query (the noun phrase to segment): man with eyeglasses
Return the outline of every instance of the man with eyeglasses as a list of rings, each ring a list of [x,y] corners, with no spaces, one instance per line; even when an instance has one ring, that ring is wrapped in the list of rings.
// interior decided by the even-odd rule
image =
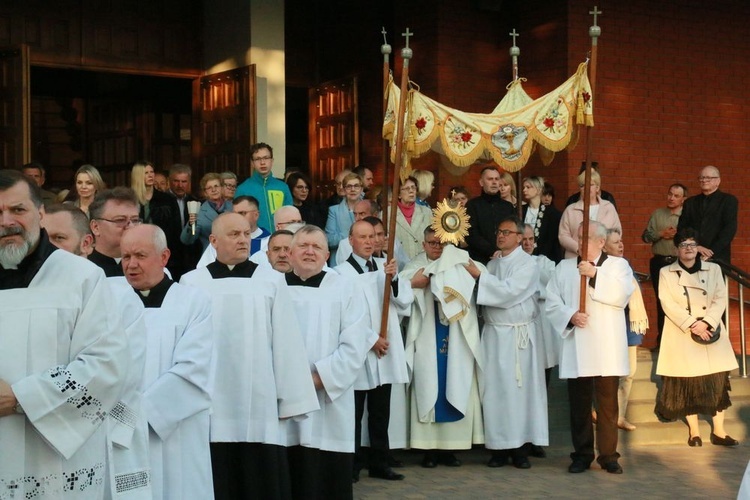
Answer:
[[[487,467],[502,467],[510,460],[517,469],[530,469],[528,442],[544,447],[549,444],[546,389],[543,354],[542,333],[538,320],[539,311],[537,303],[539,270],[533,259],[520,247],[525,227],[515,215],[501,221],[497,228],[496,244],[500,254],[489,262],[486,272],[482,272],[472,262],[466,269],[478,280],[477,304],[483,306],[484,324],[481,343],[484,355],[482,370],[484,379],[483,410],[486,448],[493,452]]]
[[[251,146],[250,150],[252,165],[251,176],[238,186],[235,194],[235,198],[243,195],[252,196],[259,201],[260,216],[258,222],[258,226],[270,232],[274,229],[273,215],[280,207],[294,204],[292,196],[286,183],[272,176],[273,158],[273,150],[271,146],[261,142]]]
[[[677,230],[691,228],[699,233],[701,242],[698,251],[703,260],[713,259],[727,263],[731,263],[731,243],[737,231],[738,199],[731,194],[718,190],[721,181],[719,169],[714,166],[707,166],[702,169],[698,179],[700,184],[701,194],[689,198],[685,201]]]
[[[37,185],[17,171],[0,170],[0,346],[0,474],[4,495],[16,498],[64,498],[68,494],[84,498],[104,498],[108,471],[105,466],[107,445],[107,414],[115,407],[122,392],[130,365],[128,342],[113,301],[110,287],[101,271],[94,265],[51,244],[41,223],[44,217],[41,194]]]
[[[89,256],[89,260],[101,268],[107,277],[118,276],[125,276],[120,264],[121,256],[120,244],[124,232],[131,227],[141,224],[137,199],[131,188],[117,187],[99,192],[89,208],[91,230],[95,238],[95,247]]]
[[[460,252],[466,256],[466,251],[444,246],[431,226],[424,228],[423,252],[419,253],[400,273],[399,280],[410,283],[414,296],[406,340],[407,363],[412,371],[410,417],[410,448],[426,451],[421,464],[425,469],[439,466],[459,467],[462,462],[453,454],[457,450],[469,450],[475,444],[484,444],[484,434],[477,376],[477,370],[482,361],[476,303],[473,297],[475,281],[462,264],[448,265],[448,260],[442,260],[443,252]],[[448,297],[442,284],[451,289],[450,302],[445,301]],[[451,305],[460,304],[458,314],[450,310]],[[465,300],[458,299],[461,289]],[[482,263],[476,266],[484,270]]]

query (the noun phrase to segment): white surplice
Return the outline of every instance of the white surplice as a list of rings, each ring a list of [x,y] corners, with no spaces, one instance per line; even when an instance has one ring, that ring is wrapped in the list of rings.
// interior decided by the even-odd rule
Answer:
[[[26,415],[16,414],[0,418],[0,498],[100,499],[104,496],[106,467],[105,462],[107,425],[102,425],[120,397],[129,368],[130,357],[126,335],[103,272],[91,262],[57,249],[46,260],[27,288],[0,289],[0,378],[9,383]]]
[[[213,488],[209,444],[209,412],[211,401],[208,385],[213,342],[211,300],[203,291],[175,283],[169,289],[160,308],[145,308],[145,319],[147,330],[147,348],[143,387],[143,402],[150,428],[150,452],[154,498],[174,500],[189,499],[213,499]]]
[[[217,256],[215,247],[209,243],[198,262],[196,265],[196,269],[202,268],[215,261]],[[269,235],[260,240],[260,247],[258,251],[248,256],[248,260],[258,263],[257,261],[252,259],[252,256],[260,253],[264,254],[267,250]],[[257,228],[251,235],[251,239],[257,239],[263,232],[262,228]]]
[[[108,428],[107,450],[109,487],[105,494],[105,498],[128,500],[150,500],[152,496],[148,435],[148,424],[142,404],[142,380],[146,356],[146,331],[144,319],[144,308],[140,299],[136,296],[124,277],[111,277],[106,280],[110,284],[115,303],[121,312],[122,322],[128,338],[130,354],[130,369],[120,400],[110,412],[107,420]]]
[[[477,371],[481,362],[481,347],[476,306],[473,296],[464,297],[467,301],[463,316],[449,323],[449,342],[445,392],[448,402],[465,416],[459,421],[435,423],[435,409],[439,389],[437,363],[436,321],[448,322],[440,307],[441,318],[435,318],[435,304],[440,304],[439,297],[445,295],[445,291],[439,289],[438,279],[433,280],[430,274],[432,268],[439,272],[440,267],[428,260],[425,253],[420,253],[400,272],[399,279],[409,282],[419,269],[424,269],[431,279],[430,286],[420,289],[413,289],[414,301],[407,331],[406,346],[407,363],[412,377],[410,388],[411,397],[410,414],[410,447],[421,449],[444,449],[449,450],[470,449],[472,445],[484,443],[482,416],[477,379]],[[466,272],[465,276],[472,284],[474,279]],[[463,264],[457,262],[454,268]],[[477,263],[483,270],[484,265]]]
[[[486,448],[494,450],[504,450],[517,448],[528,442],[543,446],[548,445],[549,437],[543,345],[537,319],[539,313],[537,303],[539,272],[534,260],[519,246],[507,256],[494,259],[487,264],[487,271],[479,275],[477,303],[483,306],[485,322],[482,333],[482,343],[484,358],[480,389],[483,405]]]
[[[623,376],[629,373],[626,325],[624,310],[633,291],[633,272],[626,260],[618,257],[609,256],[596,269],[595,288],[587,284],[586,303],[586,312],[589,316],[588,325],[584,328],[573,327],[569,322],[574,313],[578,311],[580,298],[580,277],[576,258],[565,259],[558,264],[547,286],[546,311],[554,332],[562,337],[562,347],[559,369],[561,379],[598,376]]]
[[[304,339],[309,367],[318,373],[325,388],[316,391],[321,409],[307,414],[308,418],[301,420],[290,419],[285,421],[287,434],[287,446],[298,445],[333,452],[354,453],[354,384],[368,352],[377,339],[377,334],[371,330],[363,296],[356,291],[354,280],[332,273],[326,273],[320,287],[298,286],[289,286],[294,309]]]
[[[554,367],[559,364],[562,339],[559,334],[555,333],[545,312],[546,306],[546,298],[547,294],[546,287],[555,269],[555,263],[543,255],[531,255],[539,270],[539,286],[537,300],[540,312],[538,319],[542,333],[539,338],[543,342],[544,362],[545,369]]]
[[[214,351],[212,363],[210,442],[240,442],[285,445],[280,419],[298,416],[320,408],[307,361],[304,344],[284,276],[270,269],[257,268],[251,278],[234,277],[214,279],[206,267],[189,272],[181,278],[181,283],[203,289],[211,297],[214,335]]]

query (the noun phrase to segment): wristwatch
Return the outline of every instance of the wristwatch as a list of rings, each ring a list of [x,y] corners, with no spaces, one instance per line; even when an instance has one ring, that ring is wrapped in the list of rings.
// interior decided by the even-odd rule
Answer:
[[[23,409],[23,408],[19,402],[18,401],[14,407],[13,406],[13,411],[17,414],[25,414],[25,412]]]

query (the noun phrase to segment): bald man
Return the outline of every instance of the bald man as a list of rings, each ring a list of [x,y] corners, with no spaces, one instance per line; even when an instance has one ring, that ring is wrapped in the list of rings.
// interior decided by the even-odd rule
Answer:
[[[251,230],[249,222],[239,214],[225,212],[214,220],[209,240],[216,253],[216,260],[205,268],[197,269],[183,276],[181,283],[202,289],[211,296],[215,337],[211,393],[214,401],[210,421],[211,451],[215,499],[265,498],[289,498],[291,490],[282,420],[320,409],[305,354],[305,347],[283,275],[248,261],[248,241]]]
[[[174,500],[189,498],[213,498],[213,492],[209,444],[209,413],[211,399],[208,387],[213,343],[213,333],[210,297],[199,289],[174,283],[164,272],[170,254],[164,232],[155,225],[138,225],[124,232],[120,244],[125,277],[144,305],[147,336],[146,357],[143,384],[143,405],[150,430],[149,435],[153,493],[155,498]]]

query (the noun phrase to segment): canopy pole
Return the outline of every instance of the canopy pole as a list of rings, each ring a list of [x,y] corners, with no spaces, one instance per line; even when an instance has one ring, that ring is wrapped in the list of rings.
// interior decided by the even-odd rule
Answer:
[[[592,146],[593,138],[592,127],[587,126],[585,131],[586,139],[586,151],[584,185],[581,195],[583,203],[582,239],[580,243],[580,255],[582,260],[586,260],[588,255],[589,222],[591,171]],[[590,82],[593,102],[595,91],[596,78],[598,38],[601,33],[601,29],[597,24],[597,15],[602,14],[595,5],[593,10],[588,13],[594,15],[593,24],[589,29],[589,35],[592,40],[590,68]],[[586,312],[586,276],[581,276],[579,310],[582,314]]]
[[[409,47],[409,37],[413,35],[407,26],[406,32],[401,34],[406,38],[406,47],[401,50],[401,54],[403,61],[401,80],[401,90],[398,115],[394,169],[392,188],[392,198],[390,204],[387,257],[389,261],[394,255],[397,204],[400,185],[400,174],[404,161],[403,154],[404,128],[409,79],[408,80],[409,62],[414,52]],[[383,296],[380,330],[379,334],[381,338],[386,338],[391,289],[392,274],[386,274]]]
[[[389,145],[387,140],[383,138],[382,165],[382,184],[381,197],[382,221],[388,220],[388,177],[389,153]],[[388,100],[388,87],[390,80],[390,76],[389,57],[392,51],[392,47],[387,42],[385,29],[383,26],[382,31],[384,43],[381,47],[381,53],[383,56],[383,116],[385,116]]]
[[[520,55],[520,49],[516,44],[516,39],[519,35],[514,28],[509,34],[512,38],[513,44],[509,51],[512,61],[512,73],[513,81],[518,81],[519,76],[518,56]],[[519,219],[523,220],[522,193],[522,181],[521,170],[519,169],[516,173],[517,180],[516,181],[516,203],[517,215]]]

